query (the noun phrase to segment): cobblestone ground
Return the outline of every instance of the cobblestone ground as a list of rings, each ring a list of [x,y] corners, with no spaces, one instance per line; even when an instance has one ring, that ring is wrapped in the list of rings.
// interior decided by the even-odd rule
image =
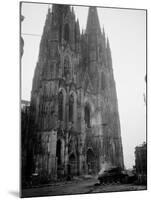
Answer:
[[[44,196],[63,195],[84,194],[89,193],[96,193],[109,192],[128,191],[145,190],[146,188],[146,186],[141,186],[129,184],[115,184],[101,185],[97,184],[98,182],[96,178],[90,178],[88,179],[79,179],[68,182],[62,182],[49,185],[45,186],[37,187],[28,189],[24,189],[22,193],[22,197],[31,197]]]

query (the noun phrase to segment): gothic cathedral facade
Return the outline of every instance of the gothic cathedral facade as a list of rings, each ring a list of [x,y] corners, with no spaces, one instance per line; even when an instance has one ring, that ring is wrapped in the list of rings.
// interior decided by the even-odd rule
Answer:
[[[34,129],[32,137],[34,141],[32,144],[33,151],[34,166],[33,170],[41,176],[46,176],[53,180],[66,175],[70,174],[74,175],[98,173],[102,163],[107,162],[117,166],[124,167],[120,125],[118,109],[116,89],[113,72],[112,64],[111,51],[108,38],[107,40],[104,30],[100,26],[99,20],[96,7],[89,7],[86,30],[80,33],[79,22],[75,15],[74,9],[67,5],[52,5],[52,9],[48,9],[40,45],[39,56],[35,70],[31,95],[31,108],[33,119]]]

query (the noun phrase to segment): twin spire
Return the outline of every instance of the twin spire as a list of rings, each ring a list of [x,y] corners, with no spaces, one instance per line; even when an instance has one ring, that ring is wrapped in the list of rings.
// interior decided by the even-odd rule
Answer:
[[[98,15],[97,10],[97,8],[95,7],[89,7],[88,16],[86,30],[86,34],[94,34],[92,33],[96,34],[101,33],[101,29]],[[106,46],[109,50],[110,46],[109,48],[109,41],[107,37],[106,39],[105,33],[104,26],[102,32],[102,37]]]
[[[97,38],[99,34],[99,36],[101,40],[102,46],[103,44],[103,49],[106,49],[108,54],[108,57],[111,57],[111,52],[108,38],[105,35],[104,26],[101,31],[101,29],[98,15],[97,8],[93,6],[93,7],[91,6],[90,8],[89,6],[88,15],[86,29],[85,33],[82,33],[85,35],[86,32],[86,35],[91,35],[95,34]],[[52,6],[52,12],[58,16],[59,15],[61,17],[63,14],[64,12],[65,16],[68,12],[72,12],[75,16],[74,12],[74,8],[72,6],[72,8],[68,5],[58,5],[56,4]],[[79,22],[77,18],[76,23],[76,32],[80,34],[80,31]],[[48,10],[48,17],[50,14],[50,7]],[[59,22],[61,19],[61,18],[59,18]],[[50,20],[46,19],[48,20],[46,21],[52,21]],[[49,28],[46,25],[47,29]],[[50,22],[47,23],[50,24]],[[80,37],[80,36],[81,35],[77,36]]]
[[[90,7],[88,12],[88,16],[86,29],[86,33],[88,34],[95,31],[95,32],[99,32],[101,31],[100,26],[99,20],[98,16],[97,9],[96,7]]]

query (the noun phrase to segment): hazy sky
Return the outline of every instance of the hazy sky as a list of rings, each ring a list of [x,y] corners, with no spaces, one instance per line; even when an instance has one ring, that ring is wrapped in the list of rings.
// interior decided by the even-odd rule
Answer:
[[[124,163],[126,167],[133,167],[135,159],[134,154],[134,148],[146,140],[146,109],[143,96],[145,92],[145,83],[144,79],[146,72],[146,15],[145,11],[141,10],[114,9],[112,8],[97,8],[101,27],[101,29],[104,25],[105,32],[109,39],[112,55],[113,67],[118,99],[119,112],[120,118],[122,139],[124,155]],[[22,33],[35,34],[38,36],[22,35],[24,39],[24,53],[22,59],[22,99],[30,100],[30,96],[32,85],[32,81],[37,60],[38,61],[39,45],[48,9],[48,4],[38,4],[24,3],[22,6],[22,13],[25,18],[22,24]],[[81,29],[85,29],[88,12],[88,7],[84,7],[74,6],[76,15],[79,20],[80,26]]]

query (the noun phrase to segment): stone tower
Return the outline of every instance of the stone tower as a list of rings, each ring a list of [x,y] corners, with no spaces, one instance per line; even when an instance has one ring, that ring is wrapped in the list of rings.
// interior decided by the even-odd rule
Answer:
[[[115,84],[113,73],[111,53],[109,42],[100,26],[96,7],[89,7],[86,31],[80,34],[79,21],[76,19],[73,7],[65,5],[53,5],[52,10],[48,10],[40,45],[39,56],[33,80],[33,84],[31,96],[31,110],[34,127],[34,129],[30,135],[32,146],[33,158],[34,162],[33,171],[38,173],[42,177],[49,177],[49,179],[56,179],[70,174],[75,175],[90,173],[96,173],[100,170],[102,162],[110,162],[111,164],[119,166],[123,168],[123,155],[121,139],[120,125]]]

